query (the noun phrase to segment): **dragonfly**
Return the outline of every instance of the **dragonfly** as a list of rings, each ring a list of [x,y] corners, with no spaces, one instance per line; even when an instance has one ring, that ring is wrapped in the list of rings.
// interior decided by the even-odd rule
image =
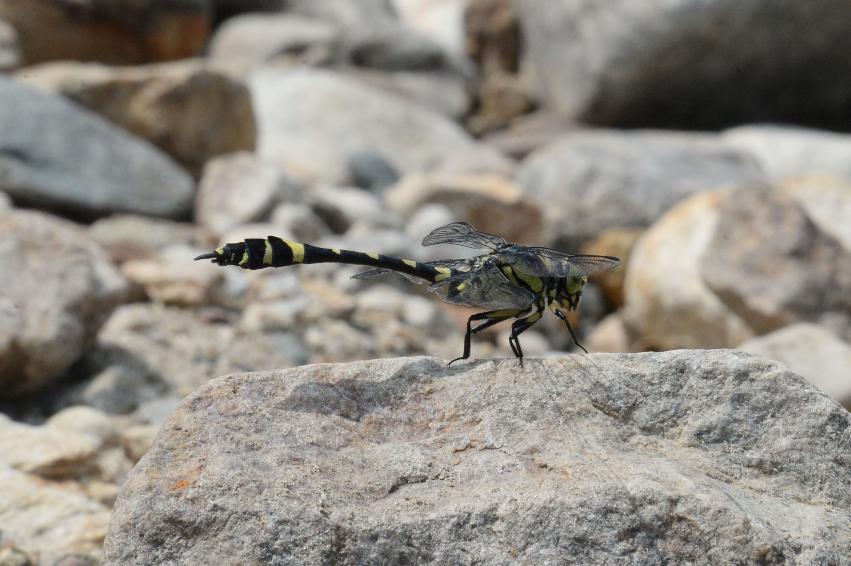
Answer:
[[[213,263],[224,266],[233,265],[246,269],[258,269],[317,263],[338,263],[369,266],[373,269],[357,274],[353,278],[362,279],[389,273],[398,273],[418,283],[426,284],[428,290],[447,303],[485,310],[470,316],[467,321],[462,355],[452,360],[449,364],[470,358],[472,336],[494,325],[513,319],[509,341],[513,355],[522,363],[524,354],[518,337],[540,320],[547,309],[565,324],[575,345],[588,352],[579,342],[566,313],[577,308],[584,288],[590,275],[618,266],[621,259],[611,256],[570,254],[553,249],[511,243],[499,236],[480,231],[467,222],[455,222],[435,229],[423,239],[422,246],[450,244],[484,251],[475,257],[424,262],[369,252],[361,252],[335,248],[325,248],[269,236],[265,239],[247,239],[242,242],[225,244],[212,252],[198,256],[196,260],[210,259]]]

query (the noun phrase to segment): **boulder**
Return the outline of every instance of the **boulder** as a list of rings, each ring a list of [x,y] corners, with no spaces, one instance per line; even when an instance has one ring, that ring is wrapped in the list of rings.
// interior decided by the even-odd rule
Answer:
[[[210,28],[209,0],[163,0],[155,2],[139,2],[135,0],[11,0],[0,2],[0,19],[5,20],[17,30],[25,63],[32,64],[57,60],[71,60],[94,61],[113,64],[135,64],[184,58],[198,54],[206,43]]]
[[[195,217],[198,222],[206,226],[219,235],[241,224],[269,219],[276,204],[283,202],[301,202],[302,195],[283,169],[248,152],[241,152],[219,157],[209,162],[205,167],[196,199]]]
[[[851,95],[851,79],[846,71],[851,63],[851,14],[846,0],[817,0],[804,5],[794,0],[773,1],[743,0],[616,0],[605,4],[575,0],[519,0],[514,3],[519,13],[529,66],[544,104],[571,117],[596,124],[627,127],[646,126],[714,129],[721,126],[752,121],[780,121],[818,124],[827,128],[848,123],[851,113],[847,101]]]
[[[89,218],[98,217],[119,211],[166,217],[180,217],[189,213],[194,190],[193,180],[184,170],[157,149],[120,128],[64,99],[46,94],[0,76],[0,191],[5,191],[16,201],[29,206],[50,208]]]
[[[843,336],[851,335],[851,254],[834,236],[819,227],[796,201],[779,190],[757,188],[715,192],[698,195],[678,205],[661,218],[637,243],[630,257],[625,283],[625,308],[623,316],[632,337],[641,346],[654,349],[709,347],[732,347],[755,335],[767,333],[794,322],[809,321],[824,324]]]
[[[754,156],[764,170],[772,179],[780,181],[793,177],[820,175],[838,177],[851,181],[851,136],[844,134],[806,128],[764,124],[741,126],[724,131],[722,137],[733,146]]]
[[[701,272],[705,283],[727,306],[760,335],[797,321],[823,322],[851,340],[851,249],[847,249],[834,237],[820,228],[794,199],[770,189],[734,191],[719,203],[718,220],[714,232],[701,259]]]
[[[37,212],[15,211],[0,216],[0,265],[6,266],[0,272],[0,359],[0,396],[8,398],[39,389],[58,377],[74,363],[93,342],[100,326],[127,294],[127,283],[111,263],[105,253],[86,237],[85,232],[68,223]]]
[[[259,129],[258,155],[286,167],[287,172],[299,180],[337,184],[349,182],[347,165],[353,156],[365,150],[375,151],[401,173],[433,168],[453,153],[469,150],[492,154],[493,150],[482,148],[457,125],[436,113],[411,102],[328,71],[266,69],[252,75],[251,85]]]
[[[532,153],[523,163],[517,175],[527,198],[544,209],[546,225],[555,240],[563,242],[570,249],[610,228],[646,228],[679,201],[700,192],[764,182],[766,178],[756,159],[747,153],[733,148],[714,134],[707,134],[651,131],[577,130]]]
[[[251,97],[246,85],[215,65],[199,59],[134,67],[109,67],[97,64],[70,62],[53,63],[30,67],[15,76],[24,83],[50,93],[63,95],[159,147],[197,176],[206,162],[217,155],[244,150],[251,151],[255,148],[256,130]]]
[[[851,345],[843,341],[834,333],[823,327],[808,323],[796,323],[763,336],[749,340],[739,346],[741,350],[762,356],[783,363],[793,371],[803,376],[811,383],[851,410]]]
[[[124,485],[115,506],[105,545],[106,563],[424,564],[481,563],[722,563],[746,560],[764,563],[841,563],[851,542],[851,474],[851,417],[843,408],[779,364],[735,351],[683,351],[663,353],[591,355],[527,360],[522,368],[513,360],[472,362],[447,369],[445,359],[403,358],[301,367],[283,371],[226,376],[198,390],[170,417]]]

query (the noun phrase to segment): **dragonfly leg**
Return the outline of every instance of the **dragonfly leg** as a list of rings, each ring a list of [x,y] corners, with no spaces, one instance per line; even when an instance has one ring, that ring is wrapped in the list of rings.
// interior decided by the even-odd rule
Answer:
[[[518,311],[514,310],[504,310],[489,311],[475,314],[470,316],[467,322],[467,327],[464,340],[464,350],[462,356],[451,360],[448,365],[461,360],[469,359],[471,350],[471,339],[472,335],[494,325],[516,316]],[[486,321],[473,329],[472,323],[482,320]]]
[[[520,362],[522,367],[523,353],[519,341],[519,335],[535,324],[539,319],[540,321],[542,311],[538,310],[533,314],[513,322],[511,335],[509,338],[509,343],[515,356]]]
[[[564,313],[559,310],[554,310],[557,317],[564,321],[567,327],[575,345],[581,349],[587,354],[588,352],[586,348],[580,344],[568,319]]]

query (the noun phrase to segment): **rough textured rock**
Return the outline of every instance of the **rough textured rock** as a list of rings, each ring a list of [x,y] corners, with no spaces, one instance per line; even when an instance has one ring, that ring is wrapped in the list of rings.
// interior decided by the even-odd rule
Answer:
[[[650,0],[642,2],[619,0],[603,4],[578,0],[520,0],[515,3],[519,11],[529,61],[544,103],[570,116],[597,124],[627,126],[681,126],[707,128],[751,121],[809,122],[831,127],[848,123],[851,86],[847,70],[851,60],[851,15],[846,0],[818,0],[804,5],[794,0],[763,2],[759,0]],[[795,49],[789,49],[790,38],[795,38]],[[735,93],[735,96],[721,96],[717,93]]]
[[[96,217],[120,211],[176,218],[189,212],[194,189],[192,177],[160,151],[99,117],[61,98],[45,94],[0,76],[0,190],[5,191],[17,201],[31,206],[48,207],[91,217]]]
[[[796,201],[780,191],[769,189],[743,189],[710,193],[693,197],[677,206],[656,223],[638,242],[631,256],[625,283],[626,305],[623,316],[633,337],[642,346],[657,349],[670,349],[682,347],[732,347],[755,335],[770,332],[793,322],[811,321],[826,325],[846,338],[851,330],[851,255],[835,237],[819,228]]]
[[[474,362],[448,369],[443,359],[411,358],[303,367],[285,371],[224,377],[195,392],[169,419],[124,486],[116,504],[105,546],[106,563],[158,563],[205,564],[211,561],[272,564],[455,563],[680,563],[709,564],[748,560],[756,562],[841,563],[851,550],[851,474],[851,417],[842,407],[778,364],[732,351],[683,351],[657,354],[580,356],[527,361],[522,371],[514,360]]]
[[[251,151],[255,148],[256,130],[251,96],[246,85],[210,63],[197,59],[172,63],[123,68],[71,62],[53,63],[29,68],[15,76],[21,81],[50,93],[61,94],[156,145],[197,175],[208,160],[218,155],[243,150]]]
[[[774,179],[779,180],[806,175],[827,175],[851,179],[851,136],[818,130],[769,125],[752,125],[733,128],[723,132],[723,138],[734,146],[755,156],[764,170]]]
[[[8,72],[20,66],[22,62],[17,33],[14,28],[4,21],[0,19],[0,72]]]
[[[527,196],[539,204],[545,212],[546,223],[556,239],[564,241],[568,248],[594,237],[607,228],[645,228],[679,201],[700,192],[761,182],[765,180],[765,176],[755,159],[745,152],[733,148],[716,135],[662,132],[629,132],[609,130],[581,130],[566,135],[557,141],[531,154],[524,162],[517,174]]]
[[[209,56],[213,59],[237,62],[244,65],[253,65],[281,58],[293,58],[302,63],[317,64],[330,61],[335,51],[338,35],[334,25],[320,20],[289,14],[252,14],[248,13],[232,18],[224,22],[215,33],[209,45]]]
[[[36,390],[57,377],[75,361],[92,342],[100,326],[127,294],[127,284],[103,252],[85,236],[85,232],[67,223],[36,212],[17,211],[0,215],[0,265],[6,266],[0,272],[0,358],[0,383],[3,397],[9,398],[18,394]]]
[[[198,54],[207,40],[210,24],[207,0],[167,0],[155,2],[140,2],[133,0],[4,0],[0,5],[0,19],[5,20],[15,27],[20,37],[21,50],[27,64],[58,60],[80,60],[119,64],[134,64],[183,58]]]
[[[477,147],[474,142],[460,127],[437,114],[408,101],[328,72],[301,69],[297,70],[267,70],[254,74],[251,83],[259,129],[258,155],[285,166],[288,173],[301,180],[335,183],[348,182],[348,160],[359,151],[370,150],[379,153],[400,172],[431,168],[451,154]],[[480,152],[493,153],[482,148]]]
[[[752,353],[761,355],[784,364],[846,407],[851,409],[851,346],[825,328],[809,323],[794,324],[760,337],[752,339],[740,345],[739,349]]]
[[[195,216],[198,222],[208,227],[219,235],[241,224],[268,219],[271,215],[274,206],[283,201],[294,202],[301,202],[301,193],[288,177],[283,169],[246,152],[217,157],[206,165],[196,199]]]

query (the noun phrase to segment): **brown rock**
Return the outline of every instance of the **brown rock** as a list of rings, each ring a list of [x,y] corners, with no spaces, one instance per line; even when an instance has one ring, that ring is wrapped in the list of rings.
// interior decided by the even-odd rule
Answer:
[[[202,60],[190,60],[181,62],[135,67],[107,67],[102,65],[64,62],[27,68],[16,76],[24,82],[46,91],[61,94],[156,145],[182,163],[189,171],[198,176],[205,162],[217,155],[243,150],[254,150],[256,130],[250,93],[244,84],[219,68]]]
[[[618,308],[622,307],[624,302],[623,293],[623,285],[629,263],[629,257],[636,242],[643,233],[643,230],[629,229],[610,229],[582,247],[582,253],[593,255],[606,255],[620,258],[622,263],[617,269],[610,270],[594,275],[591,279],[599,285],[609,303]]]
[[[202,0],[168,0],[157,2],[139,2],[131,0],[4,0],[0,5],[0,19],[5,20],[15,28],[20,38],[20,45],[26,65],[58,60],[96,61],[113,64],[134,64],[190,57],[199,53],[208,39],[210,20],[206,2]]]

